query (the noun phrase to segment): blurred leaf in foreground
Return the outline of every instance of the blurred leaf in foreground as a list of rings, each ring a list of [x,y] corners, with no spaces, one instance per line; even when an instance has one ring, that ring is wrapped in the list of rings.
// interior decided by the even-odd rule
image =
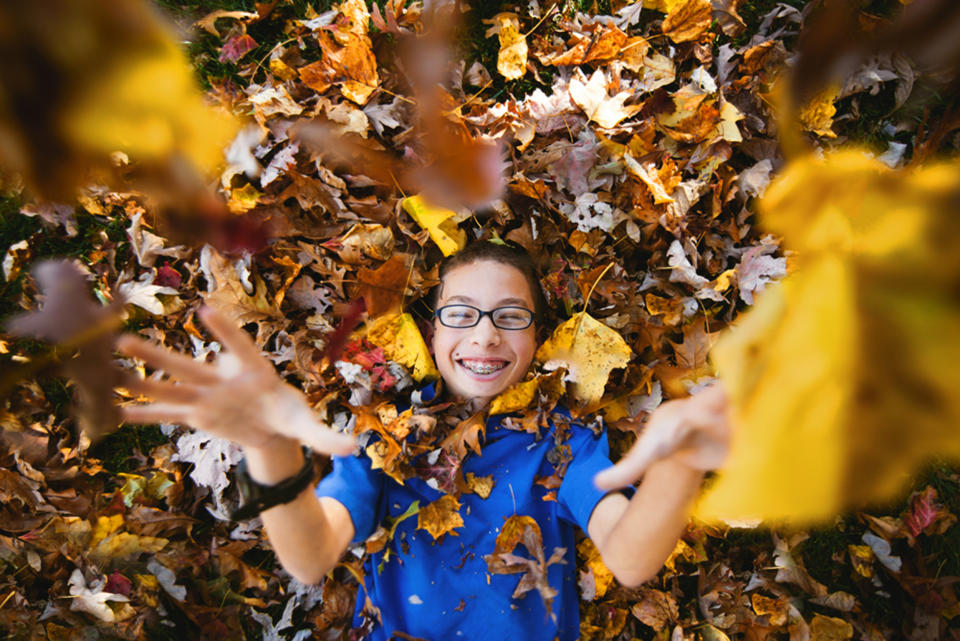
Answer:
[[[194,80],[192,69],[172,34],[149,4],[132,0],[105,2],[51,0],[38,3],[4,3],[0,9],[0,56],[5,62],[0,68],[0,163],[23,173],[29,182],[48,198],[69,198],[77,186],[88,180],[90,170],[110,171],[115,163],[114,152],[126,153],[148,173],[163,174],[168,182],[183,171],[210,170],[222,160],[222,151],[237,130],[233,117],[208,107]]]
[[[894,171],[855,149],[818,158],[810,157],[793,162],[767,191],[760,210],[765,228],[782,235],[786,246],[797,251],[797,270],[778,287],[769,289],[713,350],[713,359],[734,403],[737,431],[727,469],[699,506],[701,518],[757,517],[803,521],[825,520],[847,507],[892,497],[919,463],[932,456],[960,456],[960,380],[954,371],[960,355],[960,303],[956,295],[960,274],[960,219],[956,216],[960,187],[960,166],[941,164]]]
[[[112,353],[118,316],[116,307],[105,308],[90,301],[89,290],[84,273],[72,263],[65,261],[48,261],[37,264],[31,271],[43,295],[43,307],[38,311],[21,314],[9,320],[6,329],[15,335],[35,337],[57,343],[56,349],[69,352],[76,348],[76,354],[69,358],[61,354],[54,353],[65,361],[64,372],[76,384],[78,408],[77,415],[80,427],[93,442],[120,424],[119,410],[113,403],[113,388],[120,384],[120,372],[112,366]]]

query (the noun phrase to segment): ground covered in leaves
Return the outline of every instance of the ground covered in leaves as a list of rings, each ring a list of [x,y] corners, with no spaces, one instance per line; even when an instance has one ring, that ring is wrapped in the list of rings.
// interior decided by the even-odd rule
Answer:
[[[456,491],[484,492],[485,479],[457,477],[458,461],[482,448],[482,419],[454,415],[399,415],[389,401],[434,374],[420,335],[429,339],[430,293],[441,258],[474,237],[520,243],[536,258],[549,306],[548,330],[574,320],[566,348],[616,335],[626,351],[603,366],[572,371],[573,386],[540,368],[563,336],[555,334],[528,380],[499,406],[520,411],[519,428],[537,430],[545,405],[559,402],[607,422],[615,459],[630,446],[642,419],[659,404],[713,380],[706,355],[717,333],[791,268],[792,256],[754,223],[755,203],[783,163],[774,113],[775,84],[794,55],[806,4],[714,0],[466,6],[438,50],[420,42],[421,4],[347,2],[331,7],[276,2],[252,7],[177,6],[175,20],[193,26],[190,50],[212,102],[250,120],[229,150],[218,188],[237,223],[197,243],[140,193],[88,186],[71,202],[39,202],[9,183],[0,206],[0,318],[37,309],[41,288],[29,268],[44,257],[69,257],[100,302],[124,301],[125,328],[203,360],[219,350],[193,317],[201,303],[214,304],[247,328],[281,373],[304,390],[321,416],[333,426],[381,434],[370,454],[395,478],[424,475],[451,492],[416,515],[435,538],[457,528]],[[125,427],[93,444],[79,436],[69,384],[44,368],[58,357],[46,345],[11,334],[0,335],[3,369],[32,375],[11,381],[0,409],[0,627],[10,639],[262,639],[348,638],[364,546],[357,547],[320,586],[299,585],[279,568],[256,521],[233,523],[226,516],[238,500],[232,477],[240,452],[227,442],[172,426]],[[950,466],[932,463],[896,503],[838,517],[829,527],[801,530],[744,523],[692,524],[657,579],[636,590],[617,586],[587,538],[578,545],[582,639],[960,639],[958,598],[960,478]],[[957,143],[935,120],[944,109],[927,79],[902,55],[871,56],[840,85],[821,91],[799,111],[805,139],[826,149],[852,140],[866,145],[891,168]],[[326,357],[331,335],[361,297],[366,321],[334,363]],[[873,2],[859,14],[866,25],[895,19],[898,4]],[[428,441],[412,439],[429,420],[448,424]],[[389,523],[366,544],[369,550],[390,543]],[[437,451],[425,469],[417,455]]]

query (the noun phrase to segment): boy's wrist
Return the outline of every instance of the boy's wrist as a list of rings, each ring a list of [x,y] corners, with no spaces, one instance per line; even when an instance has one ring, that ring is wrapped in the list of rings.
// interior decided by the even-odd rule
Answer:
[[[293,476],[303,467],[304,459],[300,443],[294,439],[280,436],[277,436],[261,447],[243,447],[248,474],[253,481],[266,485],[275,484]]]

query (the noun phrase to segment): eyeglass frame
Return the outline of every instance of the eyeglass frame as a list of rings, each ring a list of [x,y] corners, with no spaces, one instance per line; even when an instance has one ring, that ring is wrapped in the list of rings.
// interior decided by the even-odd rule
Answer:
[[[433,316],[445,327],[453,329],[469,329],[477,326],[485,316],[489,316],[492,324],[495,328],[506,331],[522,331],[527,329],[534,324],[536,313],[528,308],[517,305],[508,305],[495,308],[492,310],[483,310],[475,306],[463,303],[452,303],[436,309]],[[457,326],[445,324],[441,318],[441,311],[451,307],[466,307],[477,311],[479,314],[475,323],[468,325]],[[517,309],[522,310],[530,314],[529,322],[524,327],[503,327],[497,324],[494,318],[494,313],[504,309]]]

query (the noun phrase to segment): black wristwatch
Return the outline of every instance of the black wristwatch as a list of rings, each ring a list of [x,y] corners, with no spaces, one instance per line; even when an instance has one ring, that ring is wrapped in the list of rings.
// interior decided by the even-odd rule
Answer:
[[[303,446],[303,451],[305,460],[304,465],[295,475],[276,484],[266,485],[254,481],[249,475],[245,459],[236,467],[235,476],[241,498],[241,505],[230,513],[230,518],[236,521],[249,519],[270,508],[293,501],[305,489],[310,485],[314,478],[314,468],[310,449]]]

